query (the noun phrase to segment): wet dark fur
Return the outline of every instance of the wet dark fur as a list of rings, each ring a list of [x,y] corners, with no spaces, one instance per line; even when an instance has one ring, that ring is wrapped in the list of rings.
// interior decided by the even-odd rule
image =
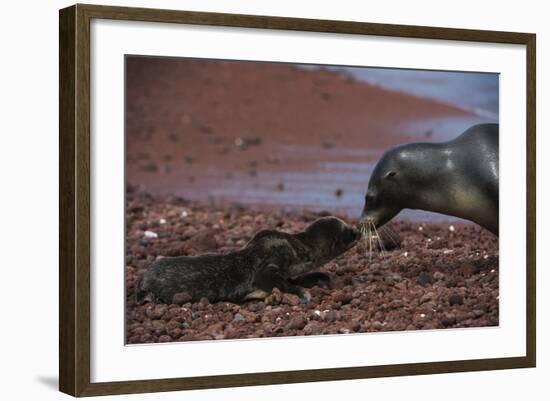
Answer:
[[[403,209],[420,209],[460,217],[474,222],[498,235],[499,231],[499,124],[479,124],[470,128],[452,141],[437,143],[412,143],[398,146],[387,151],[376,165],[369,181],[362,216],[365,221],[371,221],[377,228],[389,221]]]
[[[260,231],[246,246],[235,252],[224,254],[207,254],[199,256],[188,256],[164,258],[153,263],[138,283],[136,290],[136,297],[139,304],[148,301],[158,301],[164,303],[183,303],[206,298],[211,302],[222,301],[241,302],[250,294],[259,290],[268,293],[274,288],[298,295],[307,300],[309,295],[300,284],[310,284],[326,281],[327,276],[322,273],[309,273],[351,248],[360,236],[357,229],[334,217],[326,217],[317,220],[300,233],[292,234],[269,230]]]

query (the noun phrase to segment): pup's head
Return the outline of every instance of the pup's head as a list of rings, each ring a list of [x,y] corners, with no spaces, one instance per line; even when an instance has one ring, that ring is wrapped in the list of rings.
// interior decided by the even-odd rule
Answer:
[[[361,235],[358,229],[346,223],[338,218],[330,216],[321,218],[317,220],[307,227],[302,234],[303,241],[308,244],[311,249],[314,265],[319,266],[329,261],[342,254],[354,246],[359,239]]]

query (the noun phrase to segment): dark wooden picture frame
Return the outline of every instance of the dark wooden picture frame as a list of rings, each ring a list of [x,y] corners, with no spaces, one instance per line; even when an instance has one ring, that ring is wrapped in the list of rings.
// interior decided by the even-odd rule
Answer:
[[[535,55],[536,39],[535,34],[350,22],[244,15],[84,5],[77,5],[60,10],[59,18],[60,36],[60,204],[60,266],[59,387],[62,392],[75,396],[85,396],[275,384],[471,371],[534,367],[536,362],[535,249],[536,245],[535,206],[535,119]],[[334,33],[515,44],[526,45],[527,97],[527,160],[526,295],[526,356],[518,357],[323,369],[146,380],[91,383],[90,376],[90,172],[90,21],[95,18],[104,19],[157,22]]]

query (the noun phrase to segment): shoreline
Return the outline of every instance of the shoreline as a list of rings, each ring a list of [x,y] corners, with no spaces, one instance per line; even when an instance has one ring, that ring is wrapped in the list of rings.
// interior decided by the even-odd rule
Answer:
[[[128,59],[126,132],[127,148],[126,175],[128,184],[140,186],[153,194],[174,194],[202,201],[215,197],[238,202],[244,195],[248,203],[284,205],[293,203],[301,207],[344,210],[351,216],[362,207],[361,203],[373,165],[387,148],[396,144],[413,141],[438,141],[443,136],[458,135],[463,128],[484,120],[455,106],[386,89],[328,69],[309,70],[288,64],[183,59],[141,58]]]

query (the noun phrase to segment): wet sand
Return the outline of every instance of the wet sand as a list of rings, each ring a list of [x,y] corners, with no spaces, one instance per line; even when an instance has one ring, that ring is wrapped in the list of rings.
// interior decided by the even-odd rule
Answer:
[[[176,194],[191,199],[220,204],[235,201],[252,205],[265,204],[290,209],[329,210],[355,217],[359,211],[372,167],[387,147],[410,141],[440,141],[458,135],[465,128],[484,119],[458,107],[385,89],[332,70],[321,69],[309,70],[286,64],[145,58],[129,58],[127,62],[127,182],[156,194]]]
[[[459,223],[452,225],[440,223],[400,222],[391,223],[395,244],[390,239],[386,243],[391,250],[369,254],[367,244],[362,243],[320,269],[331,277],[330,288],[313,287],[310,291],[313,300],[305,305],[295,296],[274,290],[266,300],[238,304],[223,302],[212,304],[205,299],[198,302],[179,305],[154,304],[136,305],[134,286],[138,279],[155,259],[162,256],[195,255],[210,252],[230,252],[240,248],[260,229],[274,229],[292,233],[299,231],[323,214],[313,212],[296,214],[287,212],[252,210],[245,206],[229,206],[217,208],[175,197],[154,197],[147,193],[131,189],[127,194],[127,233],[126,244],[127,344],[180,341],[236,339],[264,337],[345,334],[370,332],[498,326],[499,322],[498,238],[475,225]]]

